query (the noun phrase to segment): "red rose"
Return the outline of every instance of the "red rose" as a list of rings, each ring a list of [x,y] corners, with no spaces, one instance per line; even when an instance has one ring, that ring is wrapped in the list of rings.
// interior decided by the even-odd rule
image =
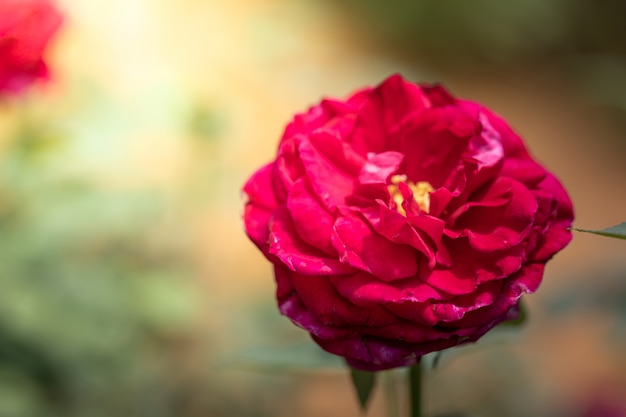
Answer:
[[[308,332],[323,349],[344,357],[350,365],[367,371],[414,365],[426,353],[474,341],[501,322],[517,317],[521,295],[534,292],[541,282],[545,263],[569,242],[573,211],[568,195],[556,177],[532,159],[519,136],[501,118],[479,104],[454,98],[442,86],[414,85],[395,74],[376,88],[360,90],[344,101],[326,100],[295,117],[286,129],[278,147],[277,159],[256,172],[243,187],[248,197],[244,218],[247,235],[274,264],[279,310]]]
[[[49,74],[42,56],[49,40],[61,23],[61,15],[48,0],[0,0],[0,93],[18,93],[37,79],[47,79]]]

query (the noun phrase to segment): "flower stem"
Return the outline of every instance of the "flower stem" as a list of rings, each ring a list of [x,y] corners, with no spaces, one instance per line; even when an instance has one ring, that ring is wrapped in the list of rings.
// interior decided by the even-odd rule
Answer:
[[[421,410],[422,412],[422,371],[421,366],[419,363],[409,368],[409,385],[410,407],[410,417],[421,417],[422,415]]]

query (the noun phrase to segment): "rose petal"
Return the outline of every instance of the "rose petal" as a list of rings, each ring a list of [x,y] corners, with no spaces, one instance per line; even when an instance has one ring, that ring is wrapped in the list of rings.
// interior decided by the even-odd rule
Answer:
[[[395,243],[409,245],[419,251],[426,256],[430,268],[434,267],[436,263],[436,257],[437,245],[431,242],[440,242],[444,226],[444,221],[426,215],[414,216],[407,218],[403,216],[395,210],[391,210],[383,203],[379,201],[377,206],[366,208],[361,210],[362,215],[377,232],[389,240]]]
[[[320,204],[314,196],[307,178],[302,178],[295,182],[290,191],[287,201],[287,208],[292,219],[294,227],[302,240],[312,246],[321,250],[330,255],[338,254],[331,244],[331,236],[335,219]]]
[[[505,282],[499,295],[495,302],[487,306],[468,313],[460,320],[450,325],[465,327],[485,325],[491,323],[494,325],[509,318],[507,315],[511,309],[517,306],[522,295],[534,292],[540,284],[543,274],[544,266],[541,264],[530,264],[525,266],[517,273]]]
[[[344,274],[354,272],[354,268],[333,258],[328,257],[328,255],[319,249],[312,246],[303,241],[299,236],[293,225],[293,223],[286,208],[282,207],[275,211],[270,222],[269,249],[269,253],[276,256],[288,267],[293,271],[311,275]]]
[[[530,232],[538,205],[533,193],[520,183],[511,179],[500,177],[484,192],[475,197],[476,201],[465,204],[466,211],[456,218],[452,229],[461,230],[460,235],[468,237],[471,245],[479,251],[490,251],[503,250],[517,245],[526,239]],[[509,199],[505,204],[501,204],[505,199]]]
[[[358,306],[349,302],[339,294],[326,276],[308,276],[296,273],[290,273],[290,279],[298,296],[306,308],[310,311],[324,324],[330,326],[358,325],[375,326],[394,324],[400,320],[380,306]]]
[[[478,285],[485,282],[506,278],[519,270],[525,257],[525,247],[520,245],[500,251],[492,252],[483,252],[473,249],[466,238],[451,239],[445,238],[444,243],[448,250],[451,258],[449,267],[438,267],[427,275],[423,271],[421,279],[438,289],[457,295],[470,293]]]
[[[400,303],[408,301],[415,302],[423,302],[429,300],[442,300],[449,296],[438,291],[416,278],[387,282],[383,282],[373,277],[367,273],[357,273],[349,275],[330,277],[330,281],[341,295],[352,303],[359,306],[367,306],[378,305],[388,303]]]
[[[462,110],[452,107],[423,109],[406,122],[398,134],[398,141],[393,150],[397,150],[404,154],[405,158],[401,170],[412,182],[427,181],[435,188],[441,187],[459,164],[471,138],[480,133],[480,126],[477,117],[472,117]]]
[[[269,229],[268,224],[271,216],[278,204],[271,185],[274,164],[268,164],[254,173],[244,186],[243,190],[246,194],[248,198],[245,208],[244,215],[244,223],[246,232],[250,239],[262,250],[266,252],[268,248]]]
[[[354,179],[320,152],[306,139],[302,139],[299,143],[298,147],[300,159],[308,177],[310,179],[310,183],[318,198],[325,208],[334,213],[338,207],[344,206],[346,197],[352,194],[354,189]]]
[[[398,171],[403,159],[403,155],[398,152],[390,151],[377,154],[373,153],[369,153],[367,156],[367,161],[363,166],[359,174],[358,178],[359,184],[386,184],[389,177],[394,173]]]
[[[370,152],[379,153],[390,150],[388,141],[389,137],[388,133],[394,129],[407,115],[419,109],[430,106],[430,101],[418,86],[407,82],[399,74],[390,77],[370,93],[367,102],[360,108],[351,141],[355,150],[364,156]]]
[[[409,277],[417,273],[417,262],[414,250],[409,246],[396,244],[379,235],[368,226],[365,221],[355,215],[337,218],[334,228],[333,243],[340,255],[340,260],[372,274],[382,280],[387,281]]]

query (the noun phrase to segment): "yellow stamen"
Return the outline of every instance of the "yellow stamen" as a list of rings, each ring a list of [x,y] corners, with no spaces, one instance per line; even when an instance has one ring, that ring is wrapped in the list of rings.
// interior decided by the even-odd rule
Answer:
[[[388,185],[388,189],[391,196],[396,205],[397,211],[404,216],[406,216],[406,212],[402,206],[404,199],[398,185],[403,182],[406,183],[413,193],[413,197],[421,210],[427,213],[429,212],[430,204],[430,192],[434,191],[434,189],[430,183],[426,181],[420,181],[416,183],[407,180],[406,175],[393,175],[390,180],[391,184]]]

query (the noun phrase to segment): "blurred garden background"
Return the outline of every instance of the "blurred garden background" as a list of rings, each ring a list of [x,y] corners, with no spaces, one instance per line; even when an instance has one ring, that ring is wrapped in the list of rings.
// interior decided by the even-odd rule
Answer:
[[[327,96],[340,97],[398,71],[413,81],[443,82],[455,95],[481,102],[505,117],[526,140],[533,154],[560,178],[574,199],[577,227],[598,229],[626,220],[626,25],[626,3],[583,0],[390,0],[232,0],[226,3],[212,0],[58,0],[66,20],[46,53],[53,80],[0,103],[0,417],[84,417],[359,416],[359,409],[346,372],[333,360],[316,352],[307,335],[277,313],[271,267],[243,234],[241,185],[254,170],[271,159],[283,128],[293,114]],[[626,243],[578,233],[569,247],[549,264],[542,288],[527,299],[529,320],[520,332],[503,329],[477,344],[443,356],[437,369],[425,375],[426,415],[444,415],[461,411],[480,417],[581,416],[597,404],[626,408]],[[375,395],[367,416],[385,416],[387,406],[380,389]],[[288,357],[281,348],[302,343],[301,358]],[[302,360],[302,366],[285,372],[283,364]]]

